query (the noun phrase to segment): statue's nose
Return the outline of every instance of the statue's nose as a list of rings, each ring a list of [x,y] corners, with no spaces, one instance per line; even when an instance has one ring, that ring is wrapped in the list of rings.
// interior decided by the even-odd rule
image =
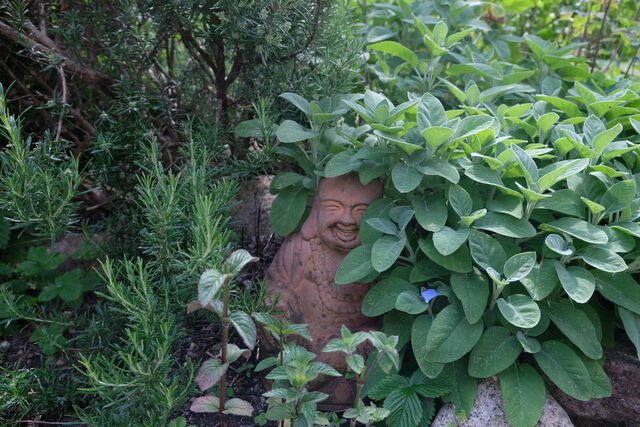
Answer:
[[[350,209],[344,209],[343,213],[340,219],[341,222],[346,225],[351,225],[356,223],[355,219],[352,214]]]

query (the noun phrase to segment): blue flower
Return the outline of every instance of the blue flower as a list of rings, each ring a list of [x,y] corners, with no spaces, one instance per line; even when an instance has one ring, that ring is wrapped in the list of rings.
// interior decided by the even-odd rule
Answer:
[[[426,289],[421,292],[421,294],[425,302],[427,303],[434,298],[441,295],[441,294],[434,289]]]

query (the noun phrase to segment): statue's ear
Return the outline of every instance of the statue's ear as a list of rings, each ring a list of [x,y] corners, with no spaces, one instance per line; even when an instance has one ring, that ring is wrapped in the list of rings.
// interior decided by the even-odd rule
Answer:
[[[318,209],[316,201],[314,200],[311,211],[308,217],[304,223],[301,229],[301,235],[304,240],[310,240],[317,236],[318,232],[317,227],[317,209]]]

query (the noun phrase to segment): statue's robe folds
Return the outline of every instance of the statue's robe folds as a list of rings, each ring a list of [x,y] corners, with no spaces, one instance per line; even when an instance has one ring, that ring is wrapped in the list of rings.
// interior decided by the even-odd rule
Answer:
[[[379,320],[362,315],[361,304],[364,296],[372,285],[355,283],[334,287],[334,278],[338,265],[327,247],[323,245],[316,233],[311,233],[306,223],[302,230],[287,237],[268,270],[266,275],[269,291],[278,294],[280,298],[278,309],[290,323],[307,323],[314,341],[295,340],[317,355],[316,361],[327,363],[342,373],[346,372],[345,353],[340,352],[322,353],[323,349],[330,340],[340,337],[340,331],[342,324],[353,332],[366,330],[379,329]],[[324,407],[330,408],[333,404],[338,409],[345,402],[351,404],[353,395],[353,384],[342,379],[319,378],[311,387],[331,395]],[[367,349],[364,344],[359,347],[361,352]]]

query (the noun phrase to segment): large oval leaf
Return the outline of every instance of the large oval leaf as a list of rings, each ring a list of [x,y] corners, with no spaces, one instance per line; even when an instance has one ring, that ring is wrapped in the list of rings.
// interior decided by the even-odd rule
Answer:
[[[401,293],[407,291],[409,292],[417,290],[415,286],[404,280],[393,276],[379,282],[370,289],[365,296],[362,303],[362,313],[370,317],[374,317],[379,316],[395,308],[397,298]]]
[[[335,283],[338,285],[347,284],[357,282],[362,279],[375,272],[371,259],[372,245],[367,245],[363,244],[350,251],[337,269],[335,277]]]
[[[595,327],[587,315],[568,300],[555,300],[550,301],[545,311],[551,320],[565,336],[581,350],[584,354],[592,359],[600,359],[602,356],[602,348],[598,339]]]
[[[485,233],[474,230],[469,234],[469,244],[471,256],[476,263],[485,270],[490,267],[499,272],[503,271],[503,266],[507,259],[506,254],[499,242]]]
[[[412,325],[411,332],[411,343],[414,356],[422,372],[429,378],[434,378],[439,375],[444,367],[444,364],[431,362],[426,359],[426,346],[428,334],[433,322],[433,318],[429,315],[423,315],[415,318]]]
[[[272,203],[270,218],[272,227],[275,233],[282,235],[287,235],[296,230],[305,212],[307,205],[307,192],[304,188],[290,187],[281,191]]]
[[[541,314],[539,307],[531,298],[525,295],[515,294],[505,298],[499,298],[497,301],[498,307],[500,312],[508,322],[518,327],[525,328],[532,328],[537,325],[540,320]]]
[[[392,266],[400,255],[406,243],[406,239],[401,239],[395,236],[385,235],[376,240],[371,250],[371,262],[375,270],[379,272],[383,272]]]
[[[600,270],[611,273],[615,273],[625,271],[628,267],[623,258],[611,250],[599,247],[590,246],[579,252],[578,256],[588,264]]]
[[[416,219],[419,225],[427,231],[436,232],[442,229],[446,222],[448,214],[446,205],[442,197],[431,197],[426,199],[416,196],[411,198],[412,206],[415,212]]]
[[[481,320],[474,324],[470,324],[465,317],[462,309],[459,305],[451,304],[442,310],[436,317],[429,332],[426,345],[427,349],[426,356],[427,361],[439,363],[448,363],[459,359],[472,349],[482,334],[483,328],[483,324]]]
[[[607,299],[637,314],[640,314],[640,285],[634,280],[632,276],[626,273],[607,273],[599,271],[595,271],[596,283],[598,291]]]
[[[558,279],[555,270],[554,265],[552,260],[546,259],[539,264],[535,265],[529,274],[521,279],[520,281],[534,300],[539,301],[547,297],[554,290],[558,283]]]
[[[443,229],[433,234],[433,242],[434,246],[439,253],[445,256],[450,255],[456,251],[466,241],[470,231],[470,228],[460,228],[459,230],[455,230],[447,226],[446,225]]]
[[[527,221],[523,219],[518,219],[506,214],[494,212],[488,212],[486,215],[474,222],[474,227],[477,228],[491,231],[495,233],[509,237],[518,238],[524,238],[533,237],[536,233],[535,228]]]
[[[422,177],[421,173],[413,167],[409,166],[404,163],[398,163],[393,167],[391,176],[393,184],[398,191],[402,193],[407,193],[415,189],[420,184]]]
[[[554,261],[554,266],[558,278],[564,290],[566,291],[570,298],[579,303],[585,303],[592,297],[596,284],[593,275],[587,270],[578,266],[573,266],[566,268],[559,261]]]
[[[570,235],[586,242],[597,244],[603,244],[608,242],[608,237],[606,233],[596,226],[580,219],[568,217],[564,217],[540,226],[541,229],[549,231],[562,232]]]
[[[538,372],[532,366],[525,364],[515,364],[500,374],[499,378],[505,409],[509,422],[515,426],[532,427],[536,425],[541,415],[546,398],[545,386],[542,378]]]
[[[577,399],[585,401],[591,398],[591,391],[592,387],[589,372],[580,358],[569,346],[557,341],[547,341],[541,344],[541,350],[533,355],[535,360],[545,374],[565,393]]]
[[[503,272],[505,279],[509,282],[513,282],[518,281],[530,273],[535,265],[536,261],[536,253],[531,251],[532,252],[524,252],[510,257],[504,264]]]
[[[465,315],[469,323],[475,323],[483,316],[489,295],[489,284],[486,278],[479,271],[475,270],[471,273],[463,274],[452,274],[450,280],[452,288],[455,294],[461,301]]]
[[[500,326],[494,326],[487,329],[471,352],[468,366],[469,374],[474,377],[481,378],[486,378],[498,374],[513,364],[522,350],[522,348],[516,336],[511,334],[511,332],[505,328]]]
[[[430,239],[419,239],[419,248],[434,262],[449,270],[460,273],[467,273],[472,271],[472,263],[468,248],[464,244],[453,253],[447,256],[442,255],[436,250],[434,245]]]

